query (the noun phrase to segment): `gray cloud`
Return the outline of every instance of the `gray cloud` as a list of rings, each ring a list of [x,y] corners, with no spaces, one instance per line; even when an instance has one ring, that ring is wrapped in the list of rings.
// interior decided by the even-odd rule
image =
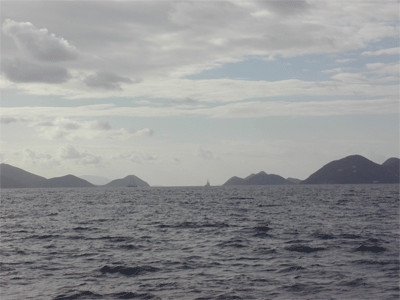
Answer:
[[[171,100],[172,103],[180,104],[193,105],[197,104],[200,102],[197,100],[193,99],[189,97],[187,97],[181,100]]]
[[[19,121],[15,118],[10,116],[3,116],[1,117],[0,118],[0,123],[4,124],[8,124],[17,122]]]
[[[62,83],[68,81],[71,77],[68,71],[64,67],[52,65],[42,64],[33,63],[23,59],[17,58],[9,59],[11,58],[2,58],[1,63],[2,71],[10,81],[22,83],[25,82],[38,82],[54,84],[58,83]]]
[[[98,130],[107,131],[112,129],[111,124],[110,126],[109,122],[102,120],[98,120],[91,123],[91,128],[95,130]]]
[[[129,78],[116,75],[110,72],[104,71],[100,71],[93,75],[89,75],[84,81],[87,86],[91,87],[100,88],[108,90],[122,90],[119,84],[120,83],[133,83],[133,81]],[[140,83],[140,80],[135,81]]]
[[[33,151],[29,149],[24,149],[23,154],[23,159],[27,162],[31,163],[35,165],[37,164],[52,165],[56,165],[59,163],[49,154],[39,153],[35,151]]]
[[[305,12],[312,7],[308,2],[303,0],[285,1],[278,0],[275,0],[271,1],[259,1],[259,5],[273,12],[275,12],[281,15],[290,15],[297,14]]]
[[[83,157],[83,155],[74,148],[74,147],[70,145],[66,145],[60,149],[60,157],[64,159],[79,159]]]
[[[8,19],[3,24],[3,32],[8,35],[11,36],[19,49],[33,58],[40,61],[55,62],[71,60],[75,60],[79,55],[79,54],[75,47],[71,45],[65,40],[49,33],[47,29],[38,29],[32,24],[28,22],[18,22]]]

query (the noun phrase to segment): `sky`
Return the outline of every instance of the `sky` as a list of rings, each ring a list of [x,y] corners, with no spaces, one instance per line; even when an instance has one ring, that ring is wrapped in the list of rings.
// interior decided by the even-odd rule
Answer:
[[[212,185],[221,185],[233,176],[245,177],[261,171],[282,176],[304,179],[329,162],[357,153],[379,164],[391,157],[399,157],[399,1],[238,1],[14,1],[1,1],[1,142],[0,161],[48,178],[66,175],[94,175],[114,179],[133,174],[154,186],[203,186],[208,179]]]

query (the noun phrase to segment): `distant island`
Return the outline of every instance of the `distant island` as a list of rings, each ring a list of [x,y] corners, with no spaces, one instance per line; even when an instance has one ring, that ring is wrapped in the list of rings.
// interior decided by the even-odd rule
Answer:
[[[103,186],[108,187],[148,187],[149,185],[148,183],[133,175],[129,175],[122,179],[117,179],[112,181],[105,185]]]
[[[286,179],[278,175],[270,174],[263,172],[256,174],[252,174],[243,179],[236,176],[230,178],[223,186],[256,185],[277,185],[300,184],[385,184],[400,183],[399,176],[400,162],[400,158],[390,158],[381,165],[375,163],[360,155],[352,155],[341,159],[333,161],[325,165],[303,181],[290,177]]]
[[[399,175],[400,163],[400,158],[390,158],[380,165],[375,163],[360,155],[352,155],[341,159],[330,162],[312,174],[306,179],[302,181],[299,179],[289,177],[285,179],[281,176],[274,174],[268,174],[264,171],[242,178],[235,176],[226,181],[223,186],[275,185],[316,184],[387,184],[400,183]],[[63,188],[94,187],[98,186],[111,187],[149,187],[148,183],[134,175],[129,175],[121,179],[117,179],[103,185],[95,185],[84,179],[73,175],[69,175],[47,179],[24,170],[7,164],[2,163],[0,166],[0,188]],[[94,178],[97,180],[108,180],[105,178],[87,175],[86,178]]]
[[[387,160],[381,165],[375,163],[360,155],[351,155],[339,160],[333,161],[327,164],[304,180],[299,184],[361,184],[384,183],[399,183],[399,174],[400,162],[399,158],[391,158]]]
[[[88,181],[73,175],[69,175],[47,179],[24,170],[7,164],[2,163],[0,166],[0,188],[68,188],[91,187],[97,187]],[[149,186],[148,183],[133,175],[129,175],[123,179],[117,179],[103,186],[112,187],[127,187],[128,185],[137,186]]]
[[[290,180],[274,174],[268,174],[263,171],[260,172],[256,174],[252,174],[243,179],[236,176],[233,177],[223,184],[223,186],[252,185],[291,185],[296,184],[296,179],[291,178]]]

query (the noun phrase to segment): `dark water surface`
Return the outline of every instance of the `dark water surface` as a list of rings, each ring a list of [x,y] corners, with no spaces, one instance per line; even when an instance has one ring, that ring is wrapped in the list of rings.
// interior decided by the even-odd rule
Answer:
[[[1,196],[1,299],[52,299],[56,300],[75,299],[399,299],[399,185],[343,185],[339,186],[297,186],[138,188],[106,189],[102,188],[80,189],[2,189]]]

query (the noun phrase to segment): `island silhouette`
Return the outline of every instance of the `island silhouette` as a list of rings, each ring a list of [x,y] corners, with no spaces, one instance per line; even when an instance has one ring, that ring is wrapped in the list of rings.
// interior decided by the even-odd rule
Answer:
[[[224,183],[223,186],[258,185],[282,185],[305,184],[389,184],[400,183],[399,177],[400,159],[393,157],[388,159],[381,165],[374,162],[360,155],[352,155],[341,159],[333,161],[325,165],[302,181],[298,179],[290,177],[286,179],[281,176],[274,174],[268,174],[263,171],[256,174],[252,174],[244,178],[234,176]],[[95,185],[86,180],[70,174],[65,176],[47,179],[44,177],[31,173],[17,167],[2,163],[0,166],[0,188],[59,188],[66,187],[70,188],[87,187],[97,187]],[[147,182],[134,175],[129,175],[123,178],[114,180],[102,186],[107,187],[146,187],[150,186]]]

